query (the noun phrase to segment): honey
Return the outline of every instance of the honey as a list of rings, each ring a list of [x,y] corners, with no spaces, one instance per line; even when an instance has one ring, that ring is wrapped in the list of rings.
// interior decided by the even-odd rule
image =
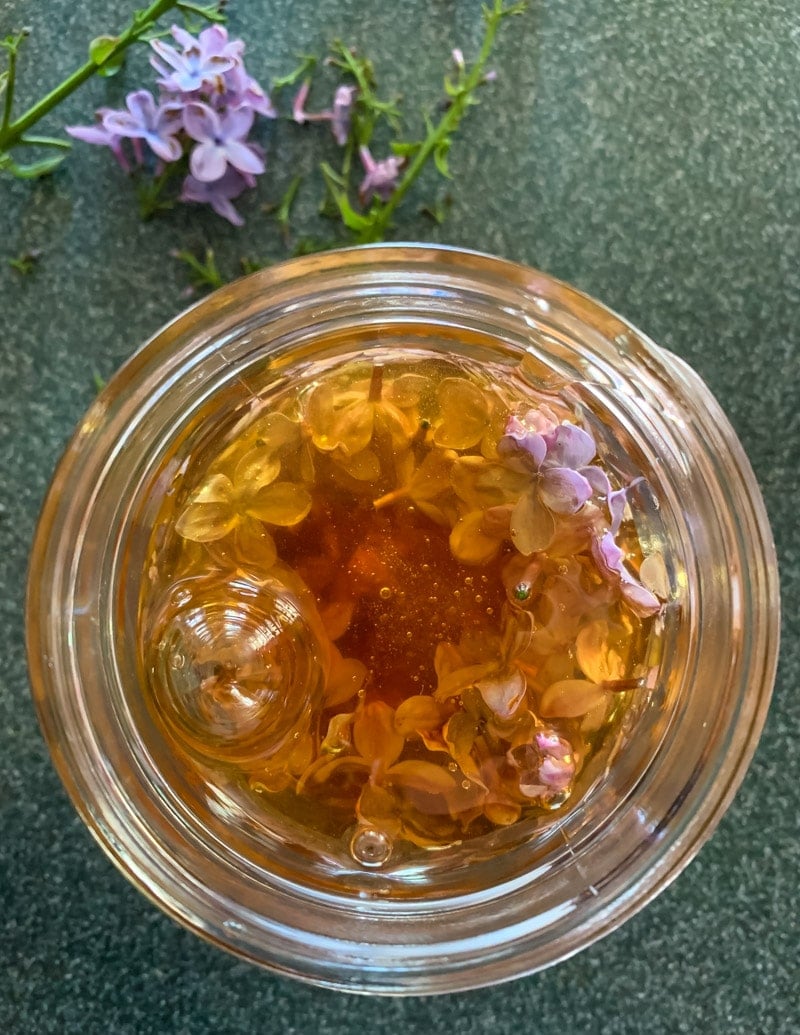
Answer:
[[[320,836],[332,840],[361,867],[383,867],[397,847],[421,854],[568,809],[580,797],[581,777],[592,759],[608,756],[626,709],[646,687],[657,645],[663,581],[658,554],[645,558],[636,531],[635,502],[642,479],[623,481],[598,449],[583,414],[556,395],[545,396],[461,359],[384,350],[301,369],[288,387],[257,397],[251,410],[183,464],[163,502],[152,538],[139,619],[140,652],[150,713],[187,767],[231,781],[266,815],[286,816],[314,843]]]

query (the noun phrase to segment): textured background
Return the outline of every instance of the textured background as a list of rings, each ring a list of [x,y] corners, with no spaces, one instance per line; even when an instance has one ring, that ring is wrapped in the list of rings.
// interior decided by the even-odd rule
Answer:
[[[496,55],[500,79],[470,121],[451,155],[457,185],[451,217],[437,238],[533,263],[602,299],[694,365],[717,393],[742,438],[766,497],[781,555],[785,612],[783,653],[774,703],[752,769],[717,834],[686,873],[656,902],[608,939],[549,972],[496,989],[432,1000],[367,1001],[319,991],[264,974],[207,946],[169,921],[123,880],[81,827],[50,765],[29,698],[23,653],[23,584],[34,520],[59,451],[93,394],[92,372],[106,376],[181,306],[185,276],[168,254],[174,247],[212,243],[222,266],[233,272],[240,256],[277,253],[275,229],[259,212],[261,202],[279,196],[300,157],[303,130],[284,126],[257,198],[244,207],[249,224],[237,232],[212,215],[183,210],[151,224],[139,223],[124,180],[104,153],[79,146],[60,173],[36,185],[0,182],[0,659],[0,1031],[7,1033],[329,1033],[366,1032],[475,1033],[788,1033],[797,1031],[800,724],[798,635],[800,548],[794,482],[798,451],[798,337],[800,333],[800,15],[794,0],[541,0],[507,33]],[[404,92],[410,113],[438,90],[443,60],[455,43],[469,50],[479,37],[479,4],[465,0],[234,0],[230,26],[248,40],[251,71],[266,82],[335,36],[363,45],[374,56],[385,85]],[[129,5],[109,0],[0,0],[0,36],[22,23],[34,26],[21,77],[22,99],[33,99],[74,65],[89,38],[118,24]],[[117,81],[90,83],[50,123],[88,121],[95,103],[113,103],[145,78],[142,58]],[[38,270],[23,279],[7,267],[6,259],[33,247],[44,251]],[[406,219],[403,237],[432,237],[429,223]]]

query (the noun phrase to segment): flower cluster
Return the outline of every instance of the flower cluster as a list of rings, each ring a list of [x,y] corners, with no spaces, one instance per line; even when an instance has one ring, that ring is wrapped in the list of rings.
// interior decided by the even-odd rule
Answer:
[[[238,227],[243,221],[232,201],[255,184],[255,177],[264,172],[265,164],[262,148],[248,140],[256,115],[273,118],[277,115],[268,95],[247,71],[243,63],[244,42],[229,39],[225,28],[216,24],[202,31],[197,38],[176,25],[170,30],[175,46],[158,39],[150,42],[154,53],[150,63],[157,73],[158,99],[148,89],[128,93],[125,110],[98,109],[96,125],[67,127],[67,132],[77,140],[109,147],[122,168],[130,172],[131,166],[152,168],[158,178],[173,170],[184,175],[179,201],[204,203]],[[125,140],[130,141],[130,155],[122,148]]]

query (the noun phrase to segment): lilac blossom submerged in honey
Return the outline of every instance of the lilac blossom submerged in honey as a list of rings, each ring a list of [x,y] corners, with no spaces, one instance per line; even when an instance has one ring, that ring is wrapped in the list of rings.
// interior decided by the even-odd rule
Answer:
[[[317,377],[309,371],[247,423],[215,453],[189,462],[181,491],[166,501],[150,570],[158,574],[142,602],[142,640],[153,708],[189,759],[238,768],[239,778],[269,813],[302,816],[310,835],[336,836],[349,846],[379,835],[389,854],[397,842],[423,849],[451,844],[557,811],[575,798],[588,760],[608,749],[627,703],[649,680],[657,637],[652,620],[662,603],[636,574],[644,564],[634,521],[632,485],[622,485],[599,455],[595,439],[573,410],[557,400],[535,405],[454,362],[420,362],[410,371],[398,354],[381,363],[348,362]],[[249,631],[239,656],[231,632],[236,622]],[[214,736],[197,726],[197,715],[215,715]],[[181,658],[180,673],[171,673],[163,655]],[[264,621],[272,623],[269,638],[257,633]],[[176,585],[189,601],[176,606]]]

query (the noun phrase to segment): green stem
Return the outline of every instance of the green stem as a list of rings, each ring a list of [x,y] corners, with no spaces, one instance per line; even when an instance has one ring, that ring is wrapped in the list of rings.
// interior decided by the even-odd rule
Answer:
[[[89,79],[102,67],[110,62],[135,42],[165,13],[178,5],[178,0],[155,0],[148,8],[135,13],[129,25],[120,35],[115,46],[99,64],[91,59],[77,69],[58,86],[33,105],[13,122],[6,121],[5,115],[0,133],[0,151],[8,150],[19,142],[24,133]],[[8,68],[12,75],[9,79],[5,108],[10,118],[10,98],[12,83],[14,56],[12,52]]]
[[[9,51],[8,66],[8,74],[6,82],[6,92],[4,102],[4,107],[2,121],[0,124],[0,132],[4,131],[10,123],[14,94],[17,53],[16,46]]]
[[[480,84],[491,53],[499,24],[507,13],[512,13],[510,9],[504,9],[500,3],[496,3],[494,8],[486,14],[486,32],[478,58],[463,83],[462,89],[442,118],[434,133],[427,138],[415,155],[397,187],[380,211],[364,237],[364,244],[382,240],[386,234],[393,214],[440,143],[454,132],[462,119],[471,96]]]

